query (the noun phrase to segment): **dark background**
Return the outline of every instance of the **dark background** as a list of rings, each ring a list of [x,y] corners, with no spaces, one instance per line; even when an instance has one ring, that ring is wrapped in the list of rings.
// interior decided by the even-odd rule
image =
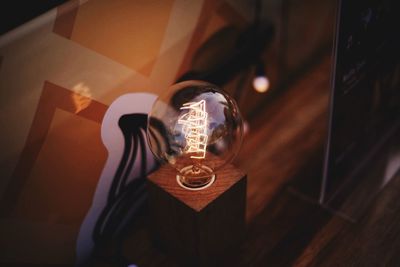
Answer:
[[[17,0],[15,1],[3,1],[0,5],[0,35],[4,35],[3,34],[30,20],[67,1],[65,0],[43,0],[37,1]]]
[[[335,72],[334,76],[333,93],[330,148],[328,157],[325,194],[327,199],[338,190],[339,186],[347,179],[353,179],[356,175],[355,171],[362,162],[368,160],[375,148],[387,135],[395,130],[398,124],[400,109],[399,72],[399,43],[398,39],[399,31],[396,25],[400,23],[398,14],[399,6],[398,2],[393,0],[370,0],[368,1],[342,1],[338,29]]]

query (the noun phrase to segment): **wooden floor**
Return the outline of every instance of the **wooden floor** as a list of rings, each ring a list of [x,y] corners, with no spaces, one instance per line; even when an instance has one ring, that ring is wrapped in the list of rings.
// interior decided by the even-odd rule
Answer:
[[[352,223],[322,208],[317,204],[313,195],[300,193],[296,185],[306,182],[314,186],[314,192],[318,191],[321,174],[321,167],[327,124],[327,113],[329,93],[329,79],[330,57],[325,57],[320,64],[262,110],[250,123],[250,130],[235,164],[248,173],[247,206],[246,216],[247,226],[246,238],[239,252],[228,258],[223,266],[400,266],[400,175],[394,178],[377,197],[363,216],[357,223]],[[176,266],[174,260],[158,251],[150,242],[146,219],[138,222],[138,230],[132,232],[124,245],[125,249],[124,253],[131,261],[139,266]]]

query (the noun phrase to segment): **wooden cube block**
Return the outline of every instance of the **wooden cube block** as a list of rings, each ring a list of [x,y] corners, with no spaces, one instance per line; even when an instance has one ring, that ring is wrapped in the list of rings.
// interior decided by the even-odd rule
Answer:
[[[158,245],[163,249],[174,256],[177,261],[185,265],[196,266],[209,266],[216,265],[238,248],[244,236],[245,226],[246,186],[246,175],[232,165],[227,165],[216,173],[216,179],[212,185],[202,190],[194,191],[182,188],[176,181],[176,171],[171,166],[165,165],[148,177],[149,183],[149,216],[153,236]]]

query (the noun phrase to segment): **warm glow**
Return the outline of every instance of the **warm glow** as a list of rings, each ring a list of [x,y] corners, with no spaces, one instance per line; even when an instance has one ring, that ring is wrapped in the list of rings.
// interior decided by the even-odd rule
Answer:
[[[269,82],[268,78],[265,76],[257,76],[259,77],[255,77],[253,81],[253,86],[256,91],[260,93],[262,93],[266,92],[269,88],[270,83]]]
[[[207,145],[207,119],[206,104],[204,100],[197,102],[192,102],[186,103],[179,109],[184,110],[188,110],[188,112],[184,114],[178,119],[178,123],[183,125],[183,133],[185,134],[186,144],[185,151],[188,153],[195,153],[195,155],[191,155],[191,158],[195,158],[200,159],[205,158],[206,149]]]
[[[91,99],[92,95],[90,91],[90,88],[85,85],[82,83],[77,83],[72,89],[74,93],[72,95],[72,100],[75,107],[75,111],[76,115],[78,113],[89,106],[92,100]]]

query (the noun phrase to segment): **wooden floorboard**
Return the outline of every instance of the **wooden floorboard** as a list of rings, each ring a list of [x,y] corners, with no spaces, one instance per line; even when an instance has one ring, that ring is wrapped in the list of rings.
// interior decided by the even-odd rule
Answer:
[[[243,147],[235,163],[248,174],[247,208],[247,221],[251,221],[270,201],[279,191],[281,187],[285,185],[307,164],[309,160],[314,159],[316,153],[320,152],[325,140],[327,125],[327,116],[329,93],[329,82],[330,58],[326,56],[319,65],[291,88],[275,99],[273,103],[261,110],[257,117],[253,118],[250,122],[250,132],[245,138]]]
[[[326,137],[329,92],[330,58],[326,56],[321,63],[257,114],[254,118],[249,119],[251,132],[246,136],[242,151],[234,163],[248,174],[247,202],[246,213],[247,224],[246,237],[240,249],[224,261],[222,266],[400,266],[400,201],[399,197],[400,187],[400,175],[391,181],[384,191],[379,194],[363,217],[356,223],[349,222],[318,205],[317,197],[321,179],[323,154]],[[147,228],[148,222],[145,215],[137,220],[137,227],[128,234],[123,246],[124,253],[129,261],[141,266],[177,266],[175,261],[155,247],[151,241],[151,236]],[[103,263],[95,266],[113,266]]]
[[[318,252],[310,262],[309,266],[400,266],[400,193],[400,173],[398,173],[378,195],[362,218],[355,223],[349,224],[342,228],[330,241],[317,247]],[[313,241],[318,243],[318,240]]]

